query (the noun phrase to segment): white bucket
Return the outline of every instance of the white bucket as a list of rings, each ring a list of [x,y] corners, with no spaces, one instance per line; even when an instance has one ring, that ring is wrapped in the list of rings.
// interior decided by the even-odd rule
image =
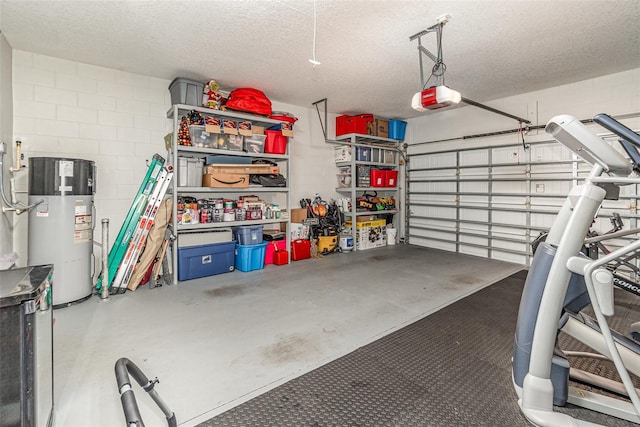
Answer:
[[[339,244],[342,251],[349,251],[353,250],[353,239],[351,235],[349,234],[341,234],[340,236],[340,240]]]
[[[387,244],[390,245],[395,245],[396,243],[397,233],[397,229],[393,228],[387,228],[386,233],[387,231]]]

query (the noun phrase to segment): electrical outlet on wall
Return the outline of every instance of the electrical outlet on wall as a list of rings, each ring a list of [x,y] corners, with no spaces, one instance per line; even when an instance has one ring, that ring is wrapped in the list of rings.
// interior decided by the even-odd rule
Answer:
[[[544,193],[545,189],[545,188],[544,184],[536,184],[536,192],[539,193]]]

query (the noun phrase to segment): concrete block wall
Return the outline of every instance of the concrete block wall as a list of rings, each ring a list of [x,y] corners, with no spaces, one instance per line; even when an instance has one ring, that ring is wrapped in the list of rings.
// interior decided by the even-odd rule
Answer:
[[[156,152],[166,157],[163,136],[172,131],[172,121],[165,117],[171,103],[169,89],[170,80],[138,75],[18,50],[13,50],[13,140],[21,140],[26,166],[30,157],[44,156],[78,158],[96,161],[97,170],[97,189],[95,199],[97,213],[95,239],[100,240],[100,224],[102,218],[110,218],[110,243],[115,238],[147,169],[146,163]],[[295,137],[288,143],[291,162],[291,207],[297,207],[300,199],[318,192],[328,199],[335,198],[335,168],[333,164],[333,147],[325,143],[315,109],[310,106],[295,106],[274,101],[273,110],[291,112],[299,118],[295,126]],[[19,253],[21,265],[26,265],[28,220],[26,213],[15,217],[14,250]],[[18,190],[27,191],[27,172],[23,171],[17,178]],[[26,203],[26,194],[19,196]],[[334,115],[329,120],[334,123]]]
[[[95,161],[97,168],[97,189],[95,198],[97,233],[102,218],[110,218],[111,242],[115,237],[146,171],[146,161],[157,152],[164,156],[163,137],[170,129],[170,121],[165,117],[170,103],[168,88],[169,81],[65,60],[14,49],[13,60],[14,117],[14,140],[22,140],[22,149],[25,156],[24,164],[28,166],[28,158],[43,156],[77,158]],[[16,231],[14,235],[14,245],[24,264],[26,257],[27,214],[16,217]],[[27,170],[18,179],[19,190],[27,191]]]
[[[13,124],[12,81],[12,51],[11,47],[2,33],[0,33],[0,142],[11,142]],[[11,212],[4,212],[0,211],[0,255],[13,253],[13,219],[15,214]],[[9,168],[12,164],[13,152],[11,144],[5,144],[6,151],[3,162],[7,162],[7,166],[0,170],[0,174],[3,174],[3,182],[8,183],[10,178]]]

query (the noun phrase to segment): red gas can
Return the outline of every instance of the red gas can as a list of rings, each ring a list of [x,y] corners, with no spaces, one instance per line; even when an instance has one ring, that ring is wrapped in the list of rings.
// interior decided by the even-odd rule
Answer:
[[[275,241],[272,241],[267,244],[265,252],[265,264],[274,264],[274,255],[279,251],[286,251],[286,240],[279,240]]]
[[[289,260],[288,259],[288,251],[284,250],[280,250],[273,253],[273,263],[276,265],[284,265],[288,264]]]
[[[291,242],[291,246],[292,254],[292,261],[296,261],[310,258],[310,241],[303,239],[299,239]]]

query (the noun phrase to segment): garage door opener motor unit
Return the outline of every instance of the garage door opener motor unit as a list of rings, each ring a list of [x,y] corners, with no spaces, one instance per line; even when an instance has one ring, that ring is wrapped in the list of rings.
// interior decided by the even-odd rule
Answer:
[[[437,18],[435,24],[409,37],[410,41],[418,39],[418,45],[420,69],[421,91],[414,94],[411,100],[411,105],[413,109],[422,112],[429,110],[435,110],[459,104],[461,102],[481,108],[494,113],[499,114],[529,125],[530,121],[504,112],[469,99],[462,97],[460,93],[450,88],[445,85],[445,76],[446,66],[443,61],[442,48],[442,34],[444,26],[452,17],[448,14],[443,14]],[[437,53],[435,55],[424,47],[421,42],[421,37],[430,33],[436,33],[437,45]],[[435,63],[432,69],[431,74],[425,83],[423,71],[423,54]],[[432,79],[435,81],[430,87],[429,85]]]

